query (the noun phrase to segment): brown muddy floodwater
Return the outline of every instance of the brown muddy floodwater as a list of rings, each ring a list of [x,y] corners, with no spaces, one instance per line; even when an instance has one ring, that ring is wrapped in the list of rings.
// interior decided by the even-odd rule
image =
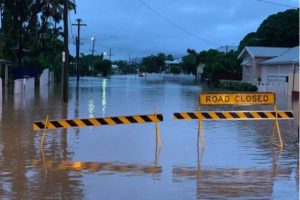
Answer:
[[[294,144],[297,139],[297,124],[299,112],[299,102],[291,100],[284,95],[277,95],[279,109],[294,109],[297,120],[280,121],[285,148],[281,150],[269,144],[274,121],[204,121],[206,148],[197,147],[197,121],[173,121],[172,116],[173,112],[188,111],[196,111],[198,106],[198,95],[204,89],[200,86],[165,82],[146,81],[142,78],[125,76],[119,77],[115,76],[109,79],[97,78],[81,78],[79,88],[76,88],[75,79],[70,79],[69,103],[62,104],[60,86],[52,86],[41,88],[41,90],[16,96],[9,94],[3,97],[0,109],[0,199],[146,199],[285,199],[298,200],[299,188],[299,176],[298,143]],[[32,128],[32,122],[43,120],[48,114],[50,119],[65,119],[154,113],[154,108],[160,113],[164,114],[164,122],[159,124],[161,133],[162,147],[157,149],[155,139],[155,125],[151,123],[141,124],[47,130],[44,150],[39,149],[42,131],[34,132]],[[241,107],[222,106],[224,107],[209,107],[210,110],[270,110],[271,106]]]

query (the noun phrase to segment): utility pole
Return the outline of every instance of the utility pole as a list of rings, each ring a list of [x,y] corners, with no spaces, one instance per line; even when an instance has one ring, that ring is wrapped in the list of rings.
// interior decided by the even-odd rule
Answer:
[[[111,62],[111,55],[112,57],[111,49],[110,47],[109,55],[109,59]]]
[[[68,102],[68,64],[69,66],[68,59],[69,55],[68,42],[68,1],[70,0],[64,0],[64,10],[63,14],[64,26],[64,44],[63,59],[63,64],[62,77],[63,81],[62,85],[63,89],[62,91],[63,95],[63,102]]]
[[[95,49],[95,40],[97,40],[93,37],[91,38],[92,42],[92,57],[94,55]]]
[[[82,24],[81,21],[82,21],[81,19],[77,19],[77,24],[72,24],[72,26],[77,26],[77,30],[76,45],[76,67],[77,81],[77,85],[79,81],[79,61],[80,45],[80,27],[83,26],[87,26],[86,24]]]
[[[94,57],[93,59],[94,54],[95,50],[95,40],[97,40],[93,37],[91,38],[92,42],[92,51],[91,49],[92,53],[92,60],[93,58],[92,62],[91,70],[92,72],[92,77],[93,75],[93,66],[94,62],[93,64]]]

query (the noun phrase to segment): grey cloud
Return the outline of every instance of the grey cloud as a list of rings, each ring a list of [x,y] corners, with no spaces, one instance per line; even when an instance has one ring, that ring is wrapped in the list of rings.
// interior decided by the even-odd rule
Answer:
[[[93,35],[96,39],[96,49],[99,52],[112,48],[114,52],[114,59],[127,59],[129,54],[140,56],[162,52],[180,55],[184,54],[187,48],[192,48],[198,51],[210,48],[216,48],[217,46],[203,41],[186,33],[167,22],[137,0],[77,0],[78,8],[78,16],[72,15],[72,19],[81,18],[89,25],[82,29],[82,37],[89,38]],[[162,15],[184,29],[200,38],[222,45],[230,44],[238,44],[241,39],[248,33],[256,30],[260,24],[267,16],[287,9],[288,8],[272,5],[264,4],[254,0],[167,0],[142,0]],[[83,53],[87,53],[91,46],[91,42],[87,40],[81,48]],[[72,51],[74,52],[75,47],[70,45]],[[72,31],[76,33],[74,26]]]

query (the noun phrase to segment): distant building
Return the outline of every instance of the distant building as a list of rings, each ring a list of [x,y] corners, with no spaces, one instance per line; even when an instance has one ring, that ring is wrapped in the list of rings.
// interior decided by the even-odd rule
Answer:
[[[114,74],[118,74],[119,72],[119,66],[114,64],[112,64],[112,71]]]
[[[179,66],[182,61],[182,59],[181,58],[177,58],[172,61],[168,61],[170,60],[165,61],[166,67],[165,72],[168,72],[166,73],[170,72],[171,67],[174,66]]]

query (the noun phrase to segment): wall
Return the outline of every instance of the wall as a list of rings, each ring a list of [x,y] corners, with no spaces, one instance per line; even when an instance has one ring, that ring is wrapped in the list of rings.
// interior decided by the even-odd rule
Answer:
[[[0,103],[1,103],[0,107],[2,107],[2,95],[3,97],[2,92],[2,79],[0,77]]]
[[[31,91],[34,91],[35,85],[35,79],[33,78],[26,78],[22,79],[16,79],[14,82],[14,94],[20,94]]]
[[[297,66],[295,72],[296,73],[290,73],[289,78],[289,93],[290,91],[289,95],[290,94],[294,91],[294,92],[298,92],[299,94],[299,66]]]
[[[286,77],[293,73],[293,66],[290,64],[287,64],[283,65],[277,65],[261,66],[262,70],[261,79],[262,77],[262,82],[284,82],[286,81],[285,77]],[[273,78],[276,77],[281,77],[280,81],[279,79],[277,80]],[[270,79],[270,75],[271,77],[272,75],[273,79],[273,80]],[[289,80],[291,80],[290,78]]]
[[[45,69],[41,75],[40,78],[40,87],[46,85],[48,85],[49,81],[49,69]]]

